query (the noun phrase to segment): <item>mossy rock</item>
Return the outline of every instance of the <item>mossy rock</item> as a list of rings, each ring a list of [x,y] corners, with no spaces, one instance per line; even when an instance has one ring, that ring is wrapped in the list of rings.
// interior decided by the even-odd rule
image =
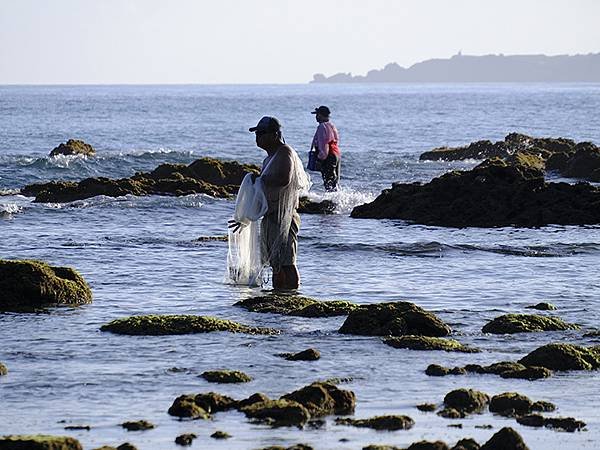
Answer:
[[[145,315],[143,316],[133,316],[114,320],[109,323],[102,326],[100,331],[106,331],[118,334],[133,335],[175,335],[226,331],[234,333],[259,334],[268,335],[278,334],[279,331],[268,328],[252,327],[228,320],[207,316],[185,315]]]
[[[434,412],[437,407],[437,405],[432,403],[422,403],[424,404],[420,404],[416,405],[416,407],[419,411],[426,412]]]
[[[304,197],[300,197],[298,207],[297,209],[299,213],[310,214],[334,214],[336,208],[336,204],[330,200],[323,200],[320,202],[316,202],[311,200],[307,197],[303,196]]]
[[[280,397],[283,399],[295,401],[303,405],[310,413],[314,417],[319,417],[334,414],[341,415],[348,414],[352,414],[354,411],[356,399],[355,395],[352,391],[342,390],[333,384],[321,382],[315,382],[298,390]]]
[[[480,448],[480,450],[529,450],[522,438],[515,430],[509,427],[505,427],[496,433],[485,443]]]
[[[470,438],[465,438],[458,441],[455,446],[450,449],[452,450],[479,450],[480,446],[474,439]]]
[[[498,414],[506,416],[520,415],[528,413],[532,411],[533,402],[526,396],[515,392],[507,392],[493,396],[490,401],[489,408],[490,412],[498,413]]]
[[[82,450],[82,447],[78,440],[71,437],[46,435],[9,435],[0,437],[0,449],[5,450]]]
[[[256,403],[266,402],[270,400],[268,396],[262,393],[257,393],[253,394],[247,398],[236,402],[236,408],[239,409],[252,405]]]
[[[188,446],[192,445],[193,441],[193,440],[197,438],[197,435],[193,433],[187,433],[177,436],[175,439],[175,443],[182,446]]]
[[[0,363],[0,376],[3,376],[8,374],[8,370],[7,366],[2,363]]]
[[[270,295],[254,297],[239,301],[234,306],[240,306],[252,312],[270,313],[295,316],[319,318],[346,315],[359,306],[351,302],[341,300],[321,301],[307,297],[294,295],[270,294]]]
[[[223,370],[219,371],[207,371],[203,372],[200,376],[206,380],[210,382],[219,383],[243,383],[252,381],[252,377],[240,371],[234,371]]]
[[[90,145],[81,140],[75,139],[69,139],[66,143],[62,143],[56,147],[50,152],[49,156],[66,155],[80,155],[92,156],[96,153],[94,148]]]
[[[196,404],[194,395],[181,395],[175,399],[168,411],[169,415],[181,418],[198,419],[209,419],[210,417],[208,412],[203,408]]]
[[[450,450],[448,446],[445,442],[441,441],[428,441],[422,440],[424,441],[419,441],[411,444],[406,450]]]
[[[142,431],[151,429],[155,428],[155,425],[145,420],[140,420],[138,421],[130,421],[122,423],[121,426],[127,430],[128,431]]]
[[[545,427],[569,432],[580,431],[586,427],[586,423],[571,417],[553,417],[549,418],[538,414],[532,414],[516,418],[517,422],[522,425],[536,427]]]
[[[408,416],[402,415],[385,415],[383,416],[378,416],[366,419],[339,418],[334,421],[338,425],[345,425],[364,428],[371,428],[377,430],[386,430],[390,431],[401,430],[406,430],[412,428],[414,425],[414,420]]]
[[[457,367],[450,369],[437,364],[430,364],[425,371],[426,375],[431,376],[435,376],[458,375],[463,375],[468,372],[463,368]]]
[[[427,311],[412,303],[402,301],[367,305],[362,306],[351,312],[338,332],[345,334],[367,335],[378,336],[398,336],[411,335],[440,337],[448,335],[451,331],[450,327],[432,313]]]
[[[600,368],[600,348],[596,347],[588,348],[570,344],[551,343],[538,348],[518,361],[527,366],[538,366],[557,371],[578,370],[595,370]]]
[[[249,418],[274,426],[303,426],[311,417],[310,412],[301,404],[292,400],[281,399],[277,400],[271,400],[264,402],[255,403],[251,405],[241,408],[241,411]]]
[[[212,392],[197,394],[194,398],[195,403],[203,409],[209,413],[213,413],[217,412],[230,410],[238,407],[237,402],[232,398],[218,393]]]
[[[541,302],[534,305],[527,306],[526,308],[530,309],[543,310],[541,311],[557,310],[556,306],[550,303],[545,302]]]
[[[276,355],[286,359],[290,361],[314,361],[320,359],[320,353],[317,349],[310,348],[303,351],[296,353],[283,353]]]
[[[466,346],[455,340],[450,339],[426,336],[416,336],[409,335],[405,336],[384,338],[383,340],[384,343],[392,347],[396,348],[416,350],[442,350],[448,352],[452,352],[475,353],[481,351],[478,349]]]
[[[481,412],[486,407],[490,400],[489,396],[482,392],[471,389],[466,389],[462,388],[449,392],[444,398],[444,405],[449,408],[453,408],[459,411],[467,414]]]
[[[231,436],[229,433],[221,431],[217,430],[219,431],[216,431],[212,434],[210,436],[211,438],[219,440],[229,439]]]
[[[530,366],[523,369],[511,371],[507,371],[500,374],[501,378],[514,379],[524,379],[532,381],[539,379],[543,379],[551,377],[554,374],[551,370],[544,367]]]
[[[92,302],[92,293],[89,286],[80,274],[71,268],[51,266],[45,262],[33,260],[0,260],[0,309],[25,309],[57,304],[75,306]]]
[[[496,334],[510,334],[524,332],[558,331],[567,330],[573,330],[581,328],[577,325],[564,322],[562,319],[555,317],[548,317],[539,315],[519,314],[506,314],[498,317],[489,322],[482,328],[482,332]]]

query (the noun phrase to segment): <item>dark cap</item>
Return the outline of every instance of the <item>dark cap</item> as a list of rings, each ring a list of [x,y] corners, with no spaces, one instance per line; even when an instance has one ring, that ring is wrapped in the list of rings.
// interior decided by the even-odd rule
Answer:
[[[320,114],[324,116],[329,116],[331,113],[330,109],[327,106],[321,105],[313,111],[312,110],[311,114]]]
[[[268,116],[263,116],[260,120],[256,126],[249,128],[249,132],[267,132],[265,133],[276,132],[281,129],[281,125],[278,119],[274,117]]]

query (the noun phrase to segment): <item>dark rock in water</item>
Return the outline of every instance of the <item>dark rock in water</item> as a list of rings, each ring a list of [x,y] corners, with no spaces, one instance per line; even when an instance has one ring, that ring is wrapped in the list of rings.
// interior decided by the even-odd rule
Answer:
[[[122,444],[117,447],[117,450],[139,450],[135,446],[127,442]]]
[[[565,177],[578,178],[584,179],[596,182],[600,181],[600,148],[590,142],[578,143],[573,152],[565,153],[566,159],[562,164],[558,163],[556,169],[558,169],[561,175]]]
[[[399,447],[387,445],[384,445],[373,444],[362,447],[362,450],[404,450]]]
[[[307,317],[329,317],[345,315],[359,306],[347,301],[338,300],[326,301],[320,301],[307,297],[294,295],[274,294],[269,294],[271,295],[254,297],[236,302],[234,306],[240,306],[250,311],[264,313],[269,313]]]
[[[554,331],[563,330],[572,330],[581,328],[577,325],[567,323],[556,317],[550,317],[538,315],[520,314],[507,314],[495,318],[482,328],[482,332],[496,334],[508,334],[524,332]]]
[[[515,392],[508,392],[493,396],[490,401],[489,408],[490,411],[502,415],[510,417],[517,415],[520,415],[528,413],[532,411],[533,402],[526,396]]]
[[[278,399],[280,400],[271,400],[264,402],[255,403],[251,405],[241,408],[241,411],[249,418],[255,419],[260,422],[266,423],[275,426],[303,426],[311,417],[310,412],[301,404],[292,400]]]
[[[532,381],[533,380],[548,378],[552,376],[553,372],[545,367],[530,366],[523,369],[511,371],[507,371],[500,374],[501,377],[504,378],[524,379]]]
[[[410,445],[406,450],[450,450],[447,444],[441,441],[436,441],[432,442],[428,441],[420,441]]]
[[[299,213],[310,214],[334,214],[336,205],[333,201],[329,200],[324,200],[320,202],[316,202],[311,200],[307,197],[301,197],[299,200],[299,205],[297,209]]]
[[[481,367],[482,366],[478,366],[479,370],[477,373],[493,374],[500,375],[504,373],[513,372],[521,370],[526,369],[526,367],[518,362],[508,361],[501,361],[503,362],[494,363],[490,365]],[[469,370],[466,366],[465,369]],[[477,371],[477,368],[474,369]]]
[[[519,362],[527,366],[540,366],[548,369],[557,371],[578,370],[595,370],[600,368],[600,348],[596,347],[592,347],[588,348],[570,344],[566,344],[552,343],[538,348],[522,358]]]
[[[197,435],[193,433],[186,433],[188,434],[183,434],[176,437],[175,439],[175,443],[182,446],[188,446],[192,445],[193,440],[197,438]]]
[[[415,422],[412,418],[404,415],[388,415],[384,416],[377,416],[372,418],[366,419],[339,418],[335,420],[335,423],[339,425],[346,425],[358,427],[369,428],[377,430],[386,430],[390,431],[399,430],[406,430],[412,428]]]
[[[517,418],[517,422],[522,425],[536,427],[544,427],[564,431],[571,432],[583,430],[586,426],[586,423],[570,417],[552,417],[550,418],[544,417],[538,414],[533,414]]]
[[[133,335],[174,335],[226,331],[234,333],[259,334],[271,335],[280,333],[278,331],[270,328],[251,327],[228,320],[205,316],[185,315],[148,315],[144,316],[133,316],[114,320],[100,328],[101,331],[107,331],[118,334]]]
[[[212,392],[198,394],[194,397],[194,401],[199,407],[203,409],[209,413],[213,413],[217,412],[230,410],[239,407],[236,401],[230,397],[220,394]]]
[[[193,240],[193,242],[213,242],[215,241],[226,242],[228,241],[228,237],[227,235],[224,235],[220,236],[201,236]]]
[[[470,438],[465,438],[458,441],[455,446],[450,449],[451,450],[479,450],[480,446],[474,439]]]
[[[242,180],[246,173],[259,173],[260,169],[254,165],[242,164],[232,161],[223,161],[212,158],[200,158],[189,165],[179,164],[162,164],[153,171],[148,173],[138,173],[132,177],[120,179],[111,179],[103,177],[88,178],[78,182],[53,181],[48,183],[32,184],[24,187],[21,191],[22,195],[35,197],[35,202],[69,202],[101,195],[112,197],[118,197],[128,195],[142,196],[147,195],[173,195],[178,196],[194,194],[206,194],[219,198],[226,198],[236,193]]]
[[[82,450],[82,447],[78,440],[70,437],[46,435],[8,435],[6,436],[0,436],[0,449],[5,450]]]
[[[0,363],[0,376],[3,376],[8,374],[8,368],[2,363]]]
[[[313,450],[313,447],[310,446],[305,444],[295,444],[295,445],[288,447],[278,446],[274,446],[264,447],[257,450]]]
[[[240,371],[234,371],[223,370],[219,371],[207,371],[203,372],[200,376],[206,380],[210,382],[221,383],[243,383],[252,381],[252,377]]]
[[[489,396],[482,392],[471,389],[459,389],[449,392],[444,399],[444,404],[446,407],[453,408],[457,410],[468,414],[482,411],[490,401]]]
[[[466,417],[466,413],[450,407],[447,407],[437,412],[437,415],[444,418],[453,419],[458,419]]]
[[[207,419],[210,417],[208,412],[203,408],[196,404],[194,395],[181,395],[175,399],[168,411],[169,415],[182,418],[199,419]]]
[[[452,369],[448,368],[435,364],[430,364],[425,371],[426,375],[431,376],[435,376],[458,375],[462,375],[468,372],[464,369],[459,367],[455,367]]]
[[[332,414],[340,415],[351,414],[354,412],[356,397],[352,391],[342,390],[332,384],[320,382],[316,382],[281,397],[282,400],[289,400],[297,402],[303,405],[310,413],[314,417],[320,417]]]
[[[583,337],[600,337],[600,330],[593,330],[595,331],[591,331],[584,334]]]
[[[320,359],[320,353],[317,349],[310,348],[303,351],[296,353],[283,353],[278,355],[290,361],[314,361]]]
[[[437,407],[436,404],[430,403],[424,403],[422,404],[416,405],[416,408],[421,411],[426,412],[431,412],[435,411],[436,407]]]
[[[80,274],[72,268],[51,266],[44,262],[32,260],[0,260],[0,309],[26,309],[56,304],[75,306],[92,302],[92,293],[89,286]]]
[[[441,147],[422,153],[419,158],[421,160],[431,160],[436,161],[441,160],[446,161],[450,161],[470,159],[485,159],[495,157],[507,157],[509,154],[509,148],[502,142],[493,143],[488,140],[481,140],[470,144],[466,146],[456,147]]]
[[[266,402],[270,400],[265,394],[261,393],[256,393],[245,399],[241,400],[236,403],[236,408],[240,409],[244,407],[252,405],[256,403]]]
[[[382,341],[386,344],[395,348],[402,348],[414,350],[441,350],[451,352],[476,353],[480,351],[478,349],[466,346],[455,340],[449,339],[426,336],[416,336],[406,335],[408,336],[392,337],[386,338]]]
[[[439,337],[448,335],[451,331],[450,327],[432,313],[425,310],[410,302],[389,302],[362,306],[351,312],[339,331],[340,333],[362,335],[389,336],[397,336],[410,335]]]
[[[82,430],[89,431],[91,430],[91,426],[87,425],[73,425],[71,426],[65,426],[64,429],[67,430]]]
[[[210,435],[211,438],[221,440],[230,438],[231,436],[230,434],[222,431],[217,431]]]
[[[527,306],[526,308],[540,310],[546,310],[546,311],[550,310],[554,310],[558,309],[552,304],[544,302],[541,302],[534,305]]]
[[[600,209],[592,207],[600,201],[600,188],[582,182],[574,185],[563,183],[545,183],[543,172],[537,169],[520,165],[510,165],[505,161],[494,159],[469,171],[451,171],[425,184],[415,183],[410,184],[394,183],[391,189],[386,189],[372,202],[355,207],[350,216],[356,218],[401,219],[423,224],[453,227],[495,227],[508,226],[531,227],[553,224],[571,225],[600,223]]]
[[[49,156],[64,155],[80,155],[78,154],[89,156],[95,155],[95,149],[90,145],[81,140],[73,139],[69,139],[66,143],[62,143],[57,147],[50,152]]]
[[[553,403],[545,401],[538,401],[534,402],[531,408],[532,411],[537,411],[550,412],[555,411],[556,407]]]
[[[131,421],[122,423],[121,426],[127,430],[128,431],[141,431],[155,428],[154,424],[151,423],[145,420],[140,420],[138,421]]]
[[[485,443],[480,448],[480,450],[529,450],[522,438],[515,430],[509,427],[505,427],[496,433]]]

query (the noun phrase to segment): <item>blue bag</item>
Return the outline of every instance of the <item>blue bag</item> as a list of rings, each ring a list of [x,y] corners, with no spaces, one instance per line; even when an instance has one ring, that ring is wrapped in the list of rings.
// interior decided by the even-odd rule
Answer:
[[[308,153],[308,160],[307,169],[311,171],[320,171],[321,169],[321,163],[318,159],[317,156],[317,152],[311,149]]]

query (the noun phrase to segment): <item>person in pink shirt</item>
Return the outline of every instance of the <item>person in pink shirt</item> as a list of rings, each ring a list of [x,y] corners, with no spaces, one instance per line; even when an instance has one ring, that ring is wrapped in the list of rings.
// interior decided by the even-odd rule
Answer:
[[[341,153],[338,146],[339,140],[339,135],[335,126],[330,120],[330,109],[326,106],[320,106],[311,113],[316,115],[316,120],[319,124],[313,139],[312,147],[317,153],[317,158],[319,162],[325,190],[330,192],[338,190],[339,185],[340,171]]]

